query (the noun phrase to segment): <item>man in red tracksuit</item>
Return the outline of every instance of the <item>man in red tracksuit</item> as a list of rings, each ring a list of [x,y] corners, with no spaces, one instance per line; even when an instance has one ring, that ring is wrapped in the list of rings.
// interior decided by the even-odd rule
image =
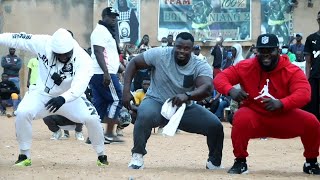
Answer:
[[[290,63],[288,56],[280,56],[279,51],[279,42],[277,37],[272,34],[263,34],[258,37],[257,42],[258,53],[256,57],[242,61],[236,65],[230,67],[218,74],[214,81],[215,88],[222,94],[229,95],[235,100],[241,103],[239,110],[234,114],[232,131],[231,136],[234,150],[233,151],[236,158],[234,164],[228,172],[232,174],[242,174],[248,172],[246,161],[248,155],[247,148],[249,140],[253,138],[268,137],[286,139],[300,136],[304,147],[304,154],[306,161],[303,167],[303,171],[308,174],[320,174],[319,165],[316,158],[319,156],[320,132],[320,124],[316,117],[310,113],[300,109],[310,101],[311,93],[310,86],[302,70],[298,67]],[[236,89],[232,86],[239,83],[243,89]]]

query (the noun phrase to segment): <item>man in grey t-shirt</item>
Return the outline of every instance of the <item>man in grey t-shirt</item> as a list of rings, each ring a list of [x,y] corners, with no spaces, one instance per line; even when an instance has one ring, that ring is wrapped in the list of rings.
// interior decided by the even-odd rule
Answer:
[[[169,122],[161,115],[161,108],[166,99],[171,98],[173,105],[181,106],[184,102],[190,105],[188,105],[185,110],[178,128],[187,132],[201,134],[207,136],[207,142],[209,150],[209,157],[206,166],[207,169],[219,169],[221,165],[222,152],[224,135],[222,124],[216,116],[206,109],[197,104],[189,104],[190,100],[198,101],[207,97],[211,94],[212,86],[212,69],[206,62],[200,61],[190,54],[193,50],[194,38],[190,33],[185,32],[178,34],[174,47],[161,47],[151,49],[133,58],[128,65],[126,70],[124,82],[123,97],[123,103],[126,108],[130,109],[130,102],[133,98],[130,92],[130,85],[136,71],[139,69],[151,68],[151,84],[147,92],[146,97],[142,102],[138,109],[136,121],[134,125],[134,146],[132,150],[132,158],[128,168],[135,169],[142,169],[144,165],[143,157],[146,153],[146,143],[151,134],[151,129]]]

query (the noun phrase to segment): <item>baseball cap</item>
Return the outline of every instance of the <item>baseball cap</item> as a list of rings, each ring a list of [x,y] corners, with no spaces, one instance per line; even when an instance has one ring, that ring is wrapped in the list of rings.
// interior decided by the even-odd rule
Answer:
[[[201,50],[201,47],[198,45],[196,45],[192,48],[195,50]]]
[[[60,28],[52,35],[51,46],[52,51],[58,54],[62,54],[66,53],[70,51],[74,48],[74,40],[70,33],[66,29]]]
[[[296,37],[302,37],[302,33],[296,33]]]
[[[258,37],[256,47],[259,48],[272,48],[279,47],[279,41],[276,35],[272,34],[263,34]]]
[[[106,7],[102,12],[102,16],[109,15],[114,15],[119,16],[119,15],[116,9],[115,9],[111,7]]]

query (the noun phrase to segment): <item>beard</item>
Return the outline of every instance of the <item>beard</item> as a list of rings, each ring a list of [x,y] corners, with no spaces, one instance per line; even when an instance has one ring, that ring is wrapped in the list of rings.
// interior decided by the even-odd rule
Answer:
[[[277,65],[279,60],[278,56],[272,57],[271,58],[271,64],[269,65],[264,65],[262,62],[261,57],[258,56],[258,61],[261,67],[264,71],[269,72],[275,69]]]

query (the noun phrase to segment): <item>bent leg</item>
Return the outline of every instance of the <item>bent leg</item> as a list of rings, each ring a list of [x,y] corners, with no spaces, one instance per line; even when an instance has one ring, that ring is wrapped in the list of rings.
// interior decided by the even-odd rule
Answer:
[[[266,137],[267,137],[267,128],[263,127],[260,122],[259,122],[262,117],[263,116],[250,109],[246,107],[242,107],[244,108],[241,108],[234,114],[233,119],[233,125],[231,133],[232,142],[233,146],[233,152],[236,158],[246,158],[248,155],[247,149],[248,143],[251,138]]]
[[[316,117],[312,114],[306,111],[299,109],[295,109],[290,111],[289,111],[280,115],[275,118],[272,118],[274,122],[271,132],[272,132],[272,137],[285,139],[292,138],[300,136],[304,147],[304,156],[307,158],[317,158],[319,155],[320,133],[320,123]]]
[[[85,97],[81,97],[71,102],[64,104],[56,113],[65,117],[73,122],[82,123],[87,127],[88,131],[89,138],[91,141],[93,147],[98,154],[102,152],[104,152],[104,140],[103,129],[101,125],[99,116],[90,101],[88,101]],[[69,110],[72,109],[72,111]]]
[[[32,140],[32,120],[38,117],[40,113],[45,116],[49,115],[47,110],[46,110],[44,105],[50,98],[42,95],[37,92],[32,92],[34,93],[27,93],[23,99],[18,107],[16,114],[16,119],[15,123],[17,140],[18,140],[20,150],[26,150],[30,149]]]
[[[44,118],[43,119],[44,123],[45,123],[50,131],[55,132],[59,130],[60,129],[53,117],[55,115],[50,115],[52,116],[48,116]]]
[[[136,121],[135,121],[133,134],[134,136],[134,146],[132,149],[132,153],[137,153],[145,155],[147,152],[145,148],[146,148],[146,144],[151,134],[152,128],[159,126],[164,119],[161,114],[161,110],[162,104],[156,101],[149,98],[143,100],[138,109]]]
[[[206,109],[197,104],[192,104],[191,106],[187,106],[185,111],[180,122],[179,129],[183,130],[187,132],[201,134],[207,137],[207,143],[209,151],[209,160],[216,166],[220,166],[222,157],[223,144],[224,136],[223,127],[218,117]]]

